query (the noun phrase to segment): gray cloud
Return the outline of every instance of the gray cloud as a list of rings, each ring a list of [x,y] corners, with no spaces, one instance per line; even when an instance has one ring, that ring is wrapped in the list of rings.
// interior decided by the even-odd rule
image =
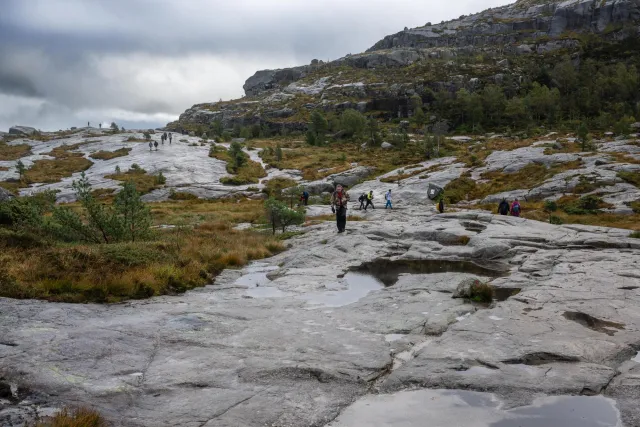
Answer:
[[[4,0],[0,19],[0,94],[36,99],[49,108],[36,114],[23,114],[31,108],[26,104],[0,113],[0,129],[16,122],[38,126],[64,127],[79,114],[104,116],[107,121],[126,113],[151,120],[174,116],[195,103],[242,96],[243,81],[259,69],[305,64],[314,58],[328,60],[365,50],[386,35],[430,21],[437,22],[505,3],[509,0],[452,0],[446,3],[428,2],[421,0],[325,0],[314,2],[295,0],[237,0],[232,2],[216,0]],[[59,112],[70,117],[65,121]]]

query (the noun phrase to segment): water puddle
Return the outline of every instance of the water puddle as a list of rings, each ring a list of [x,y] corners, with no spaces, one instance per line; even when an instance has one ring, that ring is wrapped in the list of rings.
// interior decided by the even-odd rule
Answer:
[[[430,260],[401,260],[395,261],[379,259],[353,269],[353,271],[360,273],[365,273],[374,277],[380,281],[386,286],[393,286],[398,280],[400,274],[414,274],[457,273],[467,273],[480,276],[493,277],[500,277],[508,275],[507,268],[499,264],[494,264],[482,266],[470,261]]]
[[[579,312],[565,312],[562,316],[592,330],[606,334],[613,337],[617,331],[625,329],[625,325],[618,323],[599,319],[585,313]]]
[[[340,307],[355,303],[370,293],[384,288],[384,284],[373,276],[354,272],[350,272],[344,275],[344,281],[347,285],[347,289],[339,289],[313,293],[301,296],[301,299],[306,300],[311,306],[330,307]]]
[[[640,363],[640,352],[638,352],[636,356],[634,358],[630,359],[635,362]]]
[[[598,396],[594,397],[578,396],[543,397],[534,401],[532,405],[508,410],[503,409],[503,403],[494,394],[459,390],[418,390],[400,392],[388,395],[369,395],[357,401],[345,410],[330,426],[335,427],[381,427],[385,426],[404,427],[449,427],[453,426],[482,427],[621,427],[619,413],[613,400]]]
[[[386,335],[385,336],[385,341],[390,343],[393,342],[400,340],[406,336],[403,334],[388,334]]]
[[[286,296],[286,294],[277,288],[268,286],[271,281],[267,276],[269,272],[277,270],[278,266],[271,266],[265,263],[254,263],[243,270],[245,274],[236,280],[234,284],[247,287],[246,295],[255,298],[274,298]]]

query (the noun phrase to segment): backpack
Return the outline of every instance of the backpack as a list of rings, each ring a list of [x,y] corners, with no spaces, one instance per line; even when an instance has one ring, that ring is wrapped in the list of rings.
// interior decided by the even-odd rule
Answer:
[[[309,196],[309,193],[306,191],[303,192],[303,197],[306,198],[310,197]]]
[[[372,200],[373,196],[372,193],[369,193],[367,197],[368,200]]]
[[[520,205],[514,205],[511,210],[514,215],[516,215],[520,213]]]
[[[359,202],[363,202],[365,199],[365,194],[364,194],[360,195],[360,196],[358,200]]]

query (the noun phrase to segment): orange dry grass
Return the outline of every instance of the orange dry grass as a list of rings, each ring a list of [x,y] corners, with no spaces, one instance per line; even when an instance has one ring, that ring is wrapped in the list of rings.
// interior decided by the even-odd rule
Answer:
[[[90,409],[81,408],[73,411],[70,411],[66,409],[45,421],[41,421],[35,424],[35,427],[107,427],[106,423],[99,413]]]
[[[236,222],[256,222],[262,217],[262,202],[207,202],[187,201],[159,203],[152,206],[156,223],[171,223],[180,225],[172,229],[157,230],[150,241],[104,245],[86,244],[64,244],[44,241],[36,237],[0,229],[0,296],[19,298],[38,298],[53,301],[78,302],[114,302],[182,292],[208,283],[225,268],[242,266],[253,260],[265,258],[284,250],[283,244],[269,233],[232,230]]]

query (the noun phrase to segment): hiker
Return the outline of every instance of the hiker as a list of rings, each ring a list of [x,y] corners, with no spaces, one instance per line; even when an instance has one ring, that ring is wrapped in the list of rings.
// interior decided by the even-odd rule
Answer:
[[[150,151],[152,151],[153,144],[150,140],[149,145]]]
[[[336,214],[336,218],[338,233],[343,233],[346,227],[347,211],[347,207],[349,199],[349,195],[348,194],[341,185],[337,185],[336,190],[332,195],[331,200],[331,204],[332,212]]]
[[[88,122],[87,127],[90,127],[90,122]]]
[[[171,146],[172,140],[172,133],[169,133],[169,140]]]
[[[365,202],[367,198],[367,197],[366,193],[364,193],[359,196],[358,200],[360,203],[360,208],[358,209],[362,210],[365,206]]]
[[[499,205],[498,209],[498,213],[501,215],[505,215],[503,216],[509,215],[510,211],[509,203],[507,202],[505,198],[503,198]]]
[[[391,190],[390,190],[386,193],[385,198],[386,202],[385,209],[389,208],[393,209],[392,204],[392,197]]]
[[[309,195],[308,191],[305,189],[302,194],[302,195],[301,199],[305,207],[306,206],[308,205]]]
[[[373,203],[373,191],[371,191],[367,194],[366,199],[366,204],[364,210],[366,211],[369,205],[371,205],[372,209],[375,209],[375,207]]]
[[[511,215],[515,217],[520,217],[521,211],[521,207],[519,202],[517,198],[516,198],[513,203],[511,207]]]
[[[158,150],[158,142],[156,141],[154,141],[154,145],[157,152]]]
[[[166,139],[166,136],[164,135],[161,136],[161,142],[163,146]]]
[[[445,198],[441,197],[438,204],[438,210],[440,214],[444,213],[444,199]]]
[[[99,128],[101,129],[102,128],[102,124],[100,122],[99,124]]]

